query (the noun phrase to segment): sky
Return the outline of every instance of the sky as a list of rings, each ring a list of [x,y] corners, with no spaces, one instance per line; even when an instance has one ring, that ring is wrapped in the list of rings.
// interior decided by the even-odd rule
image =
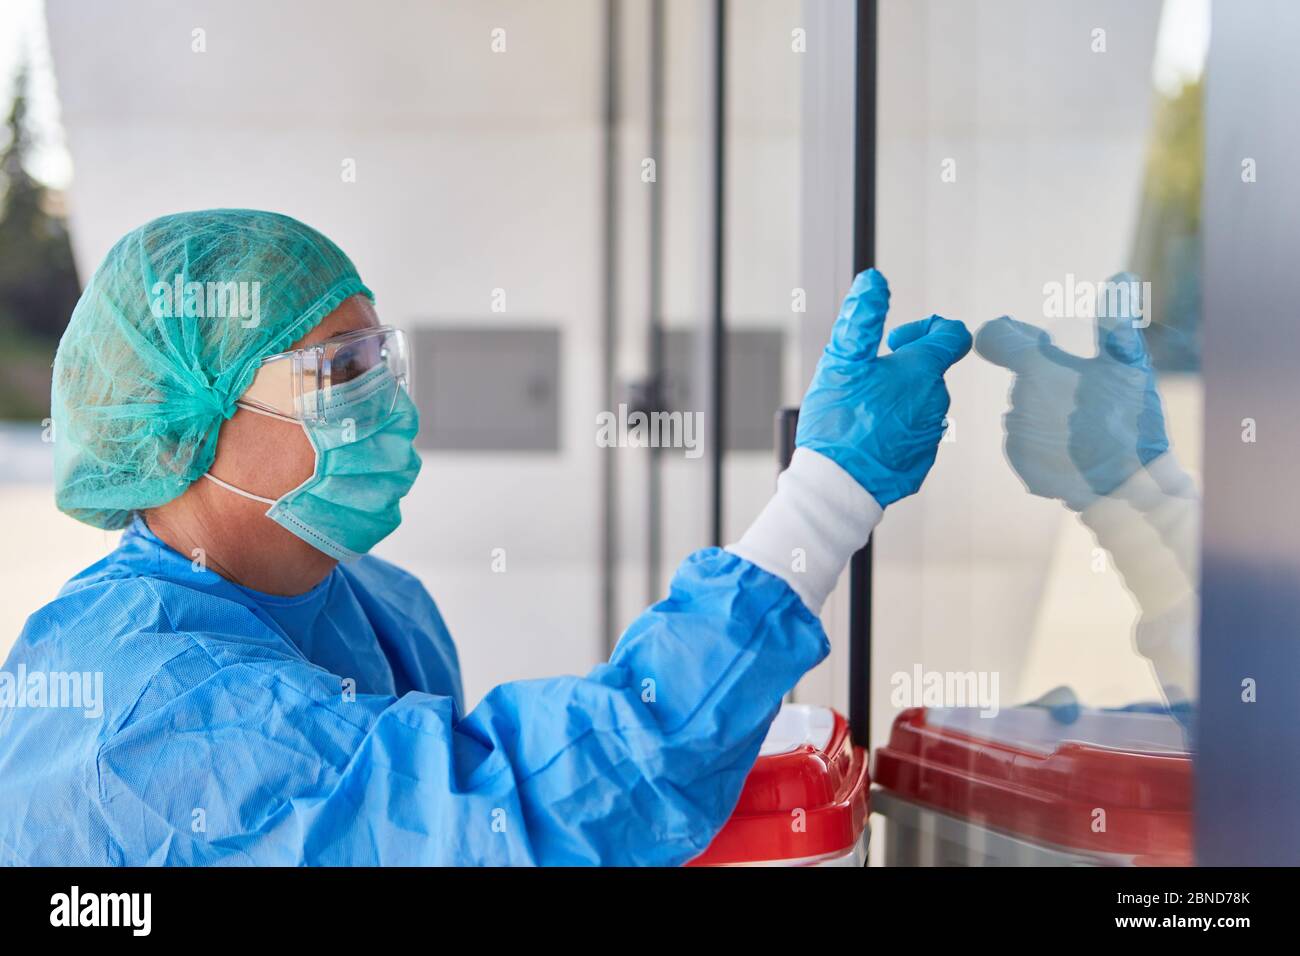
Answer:
[[[0,0],[0,118],[7,115],[13,92],[13,78],[20,63],[25,61],[30,65],[32,82],[29,118],[36,144],[29,166],[29,173],[55,188],[65,187],[71,181],[72,163],[64,143],[59,117],[56,87],[45,32],[43,0]]]
[[[1165,0],[1157,38],[1157,46],[1153,67],[1153,82],[1157,90],[1166,94],[1175,94],[1182,84],[1201,75],[1210,39],[1210,0]]]

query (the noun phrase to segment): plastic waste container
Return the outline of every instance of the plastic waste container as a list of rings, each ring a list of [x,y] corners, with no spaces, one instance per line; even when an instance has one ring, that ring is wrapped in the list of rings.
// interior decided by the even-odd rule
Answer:
[[[705,851],[687,865],[862,866],[866,860],[870,789],[869,764],[865,750],[852,744],[846,720],[830,708],[793,704],[783,706],[767,735],[731,818]]]
[[[888,744],[875,753],[872,808],[883,816],[885,865],[1190,865],[1192,861],[1192,758],[1185,748],[1182,726],[1167,714],[1082,709],[1077,720],[1067,724],[1056,721],[1045,707],[1017,707],[987,718],[975,709],[907,709],[895,719]]]

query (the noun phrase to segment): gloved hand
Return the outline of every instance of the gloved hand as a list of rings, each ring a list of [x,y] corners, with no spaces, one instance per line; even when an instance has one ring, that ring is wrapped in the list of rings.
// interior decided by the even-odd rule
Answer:
[[[1103,300],[1098,303],[1096,326],[1098,355],[1087,359],[1060,350],[1043,329],[1002,316],[979,329],[974,348],[983,357],[1016,373],[1004,422],[1006,454],[1011,465],[1033,495],[1060,499],[1076,513],[1112,491],[1169,448],[1156,380],[1141,330],[1133,324],[1141,305],[1131,299],[1108,311]],[[1107,281],[1141,287],[1135,275],[1123,272]]]
[[[950,401],[943,379],[944,372],[970,350],[972,337],[962,323],[934,316],[895,328],[887,339],[892,354],[877,355],[889,302],[889,286],[881,273],[873,268],[856,276],[801,407],[795,446],[818,452],[842,467],[883,507],[918,490],[935,459]]]

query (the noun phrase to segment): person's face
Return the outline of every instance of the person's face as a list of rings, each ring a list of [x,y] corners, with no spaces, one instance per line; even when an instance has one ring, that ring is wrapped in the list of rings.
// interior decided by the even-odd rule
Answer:
[[[301,426],[240,408],[221,428],[215,457],[210,472],[222,480],[241,489],[266,498],[277,499],[310,478],[315,466],[315,452]],[[374,305],[364,296],[358,295],[345,300],[314,329],[291,346],[295,349],[315,344],[335,336],[380,325]],[[294,537],[277,524],[264,517],[267,506],[206,484],[218,493],[207,497],[212,505],[229,511],[233,519],[247,521],[251,515],[261,518],[261,522],[248,522],[252,528],[279,536]]]

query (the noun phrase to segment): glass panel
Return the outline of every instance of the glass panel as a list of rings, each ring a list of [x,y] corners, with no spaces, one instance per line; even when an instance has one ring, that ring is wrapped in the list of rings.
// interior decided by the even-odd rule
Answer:
[[[728,36],[725,300],[729,333],[727,374],[728,446],[724,462],[724,539],[738,539],[768,501],[775,482],[774,416],[781,406],[798,406],[805,385],[799,365],[799,324],[807,304],[800,266],[802,87],[807,42],[803,3],[797,0],[732,1],[728,6]]]
[[[662,113],[658,135],[653,132],[653,2],[623,5],[620,113],[621,168],[644,175],[639,164],[655,157],[655,194],[637,179],[624,179],[620,197],[620,290],[618,376],[628,397],[652,377],[651,309],[659,310],[662,407],[690,416],[695,428],[684,433],[699,440],[687,448],[621,450],[618,457],[620,622],[663,594],[678,563],[693,550],[711,544],[711,516],[709,393],[712,373],[706,348],[713,308],[713,148],[715,35],[713,5],[689,0],[662,1],[665,72],[659,102]],[[726,451],[723,464],[723,543],[738,538],[770,497],[775,481],[774,414],[784,404],[797,404],[801,391],[797,329],[803,306],[799,268],[801,85],[802,58],[793,34],[801,24],[802,0],[727,3],[726,17],[724,274]],[[658,554],[656,572],[648,576],[646,562],[653,546]],[[655,460],[660,490],[651,487],[651,457]]]
[[[936,465],[920,494],[892,506],[875,542],[873,745],[888,745],[881,779],[912,744],[933,785],[929,798],[963,823],[959,834],[929,851],[967,862],[1052,862],[1143,855],[1170,863],[1190,861],[1190,760],[1114,763],[1106,748],[1146,752],[1190,751],[1187,718],[1195,691],[1196,559],[1201,458],[1200,294],[1201,69],[1208,41],[1208,2],[1045,4],[1021,1],[883,0],[879,12],[878,260],[893,289],[890,326],[935,313],[965,321],[976,335],[976,352],[948,375],[953,410]],[[1031,796],[980,778],[965,789],[944,788],[947,772],[979,773],[980,754],[1021,751],[1026,787],[1046,787],[1049,814]],[[1120,832],[1140,814],[1170,810],[1180,823],[1146,843]],[[1101,797],[1119,772],[1135,774],[1143,797],[1130,804]],[[923,827],[913,793],[902,784],[890,826]],[[1058,847],[1040,856],[993,843],[992,830]],[[978,739],[942,755],[933,740]],[[1084,741],[1083,751],[1061,750],[1066,740]]]

